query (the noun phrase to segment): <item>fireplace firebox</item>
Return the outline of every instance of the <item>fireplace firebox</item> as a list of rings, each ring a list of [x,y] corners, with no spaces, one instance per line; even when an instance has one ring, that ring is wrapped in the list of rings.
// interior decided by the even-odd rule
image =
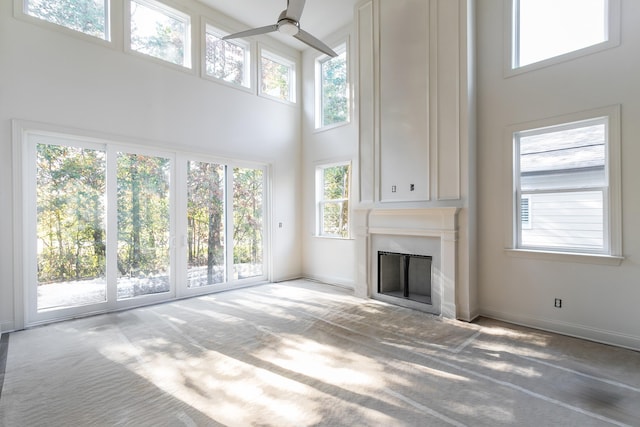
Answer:
[[[432,256],[399,253],[378,251],[378,293],[394,297],[407,299],[431,305],[432,304],[431,291],[431,272]]]

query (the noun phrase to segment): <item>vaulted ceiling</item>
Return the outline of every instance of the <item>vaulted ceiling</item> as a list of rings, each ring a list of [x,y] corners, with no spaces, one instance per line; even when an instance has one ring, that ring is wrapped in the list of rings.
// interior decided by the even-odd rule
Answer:
[[[300,20],[301,28],[317,37],[322,39],[351,22],[353,18],[353,9],[358,0],[307,0],[303,14]],[[275,24],[281,11],[287,8],[287,0],[197,0],[202,3],[246,25],[247,29]],[[275,33],[274,36],[280,41],[302,51],[308,47],[294,38]]]

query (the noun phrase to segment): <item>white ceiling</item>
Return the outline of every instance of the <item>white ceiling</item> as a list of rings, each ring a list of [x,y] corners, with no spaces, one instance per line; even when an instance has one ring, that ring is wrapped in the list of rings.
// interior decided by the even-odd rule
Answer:
[[[354,5],[359,0],[307,0],[300,22],[301,28],[315,36],[321,40],[352,21]],[[287,0],[197,0],[202,3],[246,25],[247,29],[275,24],[281,11],[287,8]],[[308,47],[294,38],[275,33],[272,35],[282,42],[299,50],[303,50]]]

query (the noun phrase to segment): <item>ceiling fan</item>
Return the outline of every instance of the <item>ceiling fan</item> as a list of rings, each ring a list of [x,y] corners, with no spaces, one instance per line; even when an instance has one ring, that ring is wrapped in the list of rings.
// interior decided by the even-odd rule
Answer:
[[[283,34],[292,36],[306,44],[332,57],[336,57],[337,53],[321,41],[309,33],[301,29],[299,21],[305,5],[305,0],[287,0],[287,8],[279,16],[276,24],[243,31],[228,35],[221,39],[225,40],[264,34],[277,31]]]

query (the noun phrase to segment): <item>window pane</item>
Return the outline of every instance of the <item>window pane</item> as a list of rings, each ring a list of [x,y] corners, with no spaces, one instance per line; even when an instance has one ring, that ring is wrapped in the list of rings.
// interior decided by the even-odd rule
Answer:
[[[318,168],[317,179],[321,181],[318,187],[317,202],[319,206],[318,216],[318,231],[320,236],[338,237],[347,238],[349,235],[348,223],[349,225],[349,208],[350,166],[347,164],[333,166],[321,167]]]
[[[347,74],[346,45],[344,45],[337,50],[342,51],[340,55],[334,58],[328,59],[321,63],[321,79],[322,119],[321,126],[327,126],[333,124],[345,122],[348,120],[348,85]]]
[[[293,66],[288,64],[284,61],[280,61],[268,56],[263,55],[261,59],[261,93],[280,99],[293,102],[292,89],[293,82],[292,77],[294,71]]]
[[[249,70],[249,49],[248,45],[240,41],[227,41],[221,40],[222,34],[207,26],[206,39],[206,71],[207,75],[232,83],[246,87],[250,87],[248,68]]]
[[[190,18],[178,11],[156,2],[150,1],[137,0],[131,2],[131,49],[175,64],[191,67],[189,55],[190,49],[189,37],[190,25]]]
[[[526,136],[526,132],[520,136],[520,160],[521,188],[525,190],[560,188],[605,186],[605,159],[606,127],[604,123],[591,125],[547,132],[541,134]]]
[[[603,196],[603,191],[578,191],[574,192],[548,193],[534,194],[530,195],[529,227],[523,227],[521,235],[522,246],[534,248],[577,249],[598,251],[604,249]]]
[[[118,260],[117,264],[119,275],[117,282],[118,299],[130,298],[142,295],[165,292],[169,292],[169,279],[170,257],[169,253],[170,233],[170,163],[169,159],[133,154],[118,153],[117,168],[118,190]]]
[[[321,235],[348,238],[348,204],[347,200],[342,202],[328,202],[322,203],[321,216],[322,214],[322,222]]]
[[[233,234],[234,244],[233,253],[234,261],[234,280],[263,275],[263,188],[264,174],[262,169],[234,168],[234,194],[233,198],[234,226]]]
[[[607,0],[513,0],[519,9],[516,40],[517,56],[518,60],[514,62],[514,67],[519,67],[577,50],[606,41],[608,37],[607,32]]]
[[[189,161],[188,166],[188,201],[187,210],[188,232],[187,246],[188,252],[188,287],[192,288],[225,282],[224,214],[225,206],[224,207],[225,170],[224,166],[215,164]]]
[[[597,251],[605,250],[605,191],[607,183],[605,168],[606,160],[606,123],[603,118],[585,122],[553,127],[545,131],[535,130],[516,134],[516,140],[519,144],[519,177],[521,197],[520,214],[520,247]]]
[[[29,15],[39,18],[64,27],[106,40],[108,39],[108,24],[106,0],[25,0],[25,12]]]
[[[105,225],[106,157],[104,151],[46,144],[37,144],[37,166],[36,189],[37,211],[37,271],[38,289],[37,310],[76,306],[104,302],[106,298],[106,229]]]
[[[349,166],[341,165],[342,166],[328,167],[323,169],[323,199],[326,200],[347,199],[349,196],[348,192],[349,190]]]

